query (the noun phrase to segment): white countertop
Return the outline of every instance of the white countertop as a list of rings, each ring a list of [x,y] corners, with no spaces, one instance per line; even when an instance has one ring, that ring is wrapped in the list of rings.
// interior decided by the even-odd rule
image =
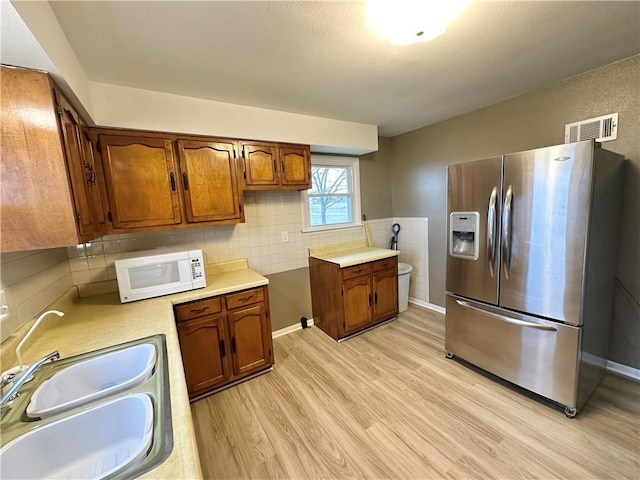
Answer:
[[[365,240],[361,241],[338,244],[326,246],[309,248],[309,257],[337,264],[342,268],[392,257],[399,256],[400,251],[367,246]]]

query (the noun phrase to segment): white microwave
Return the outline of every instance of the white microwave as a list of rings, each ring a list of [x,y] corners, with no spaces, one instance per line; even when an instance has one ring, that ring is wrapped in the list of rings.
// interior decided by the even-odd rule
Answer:
[[[115,262],[116,273],[121,302],[124,303],[206,287],[206,282],[202,249],[186,250],[178,248],[162,248],[153,250],[140,251],[122,255]]]

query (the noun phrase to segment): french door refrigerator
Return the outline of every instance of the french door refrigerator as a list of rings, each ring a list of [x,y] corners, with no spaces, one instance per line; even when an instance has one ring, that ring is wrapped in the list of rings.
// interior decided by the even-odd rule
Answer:
[[[618,225],[621,200],[623,156],[602,149],[593,140],[509,154],[448,167],[447,215],[448,239],[447,252],[445,346],[449,358],[456,356],[491,373],[564,406],[566,416],[574,417],[601,380],[607,360],[617,252]]]

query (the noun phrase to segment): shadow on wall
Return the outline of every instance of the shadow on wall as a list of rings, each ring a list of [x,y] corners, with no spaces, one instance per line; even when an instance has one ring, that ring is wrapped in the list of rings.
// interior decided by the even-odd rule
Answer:
[[[269,281],[269,294],[271,315],[272,331],[276,331],[289,326],[294,325],[300,322],[301,317],[312,318],[312,309],[309,272],[308,267],[267,275]]]

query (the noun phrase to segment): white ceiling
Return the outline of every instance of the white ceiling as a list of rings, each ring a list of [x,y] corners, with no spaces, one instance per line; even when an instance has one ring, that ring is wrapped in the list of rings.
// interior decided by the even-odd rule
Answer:
[[[90,80],[239,104],[368,124],[378,125],[381,136],[394,136],[522,93],[640,52],[640,2],[594,1],[475,2],[450,27],[445,35],[430,42],[401,47],[387,45],[383,39],[376,38],[367,24],[364,2],[303,1],[119,2],[55,2],[50,4]]]

